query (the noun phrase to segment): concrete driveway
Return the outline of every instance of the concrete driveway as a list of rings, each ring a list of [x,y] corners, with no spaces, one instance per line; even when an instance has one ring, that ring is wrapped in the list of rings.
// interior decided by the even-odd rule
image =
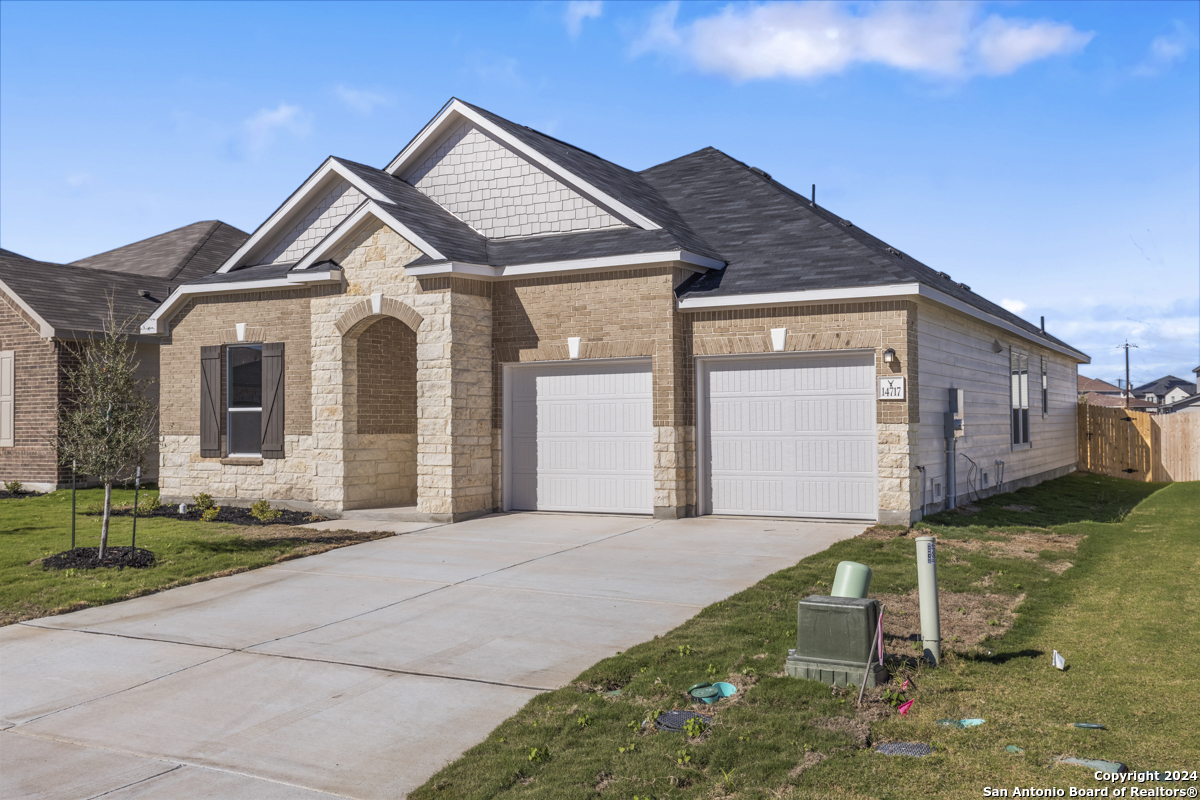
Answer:
[[[506,514],[450,525],[346,523],[405,534],[129,601],[0,628],[0,796],[7,798],[229,798],[402,797],[541,692],[561,686],[600,659],[674,628],[707,605],[864,529],[865,525],[715,518],[656,521],[647,518],[548,514]]]

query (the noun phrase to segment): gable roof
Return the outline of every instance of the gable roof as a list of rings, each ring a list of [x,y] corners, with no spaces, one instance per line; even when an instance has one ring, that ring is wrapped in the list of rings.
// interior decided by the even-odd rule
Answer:
[[[1090,405],[1103,407],[1128,407],[1132,409],[1158,409],[1157,404],[1148,402],[1135,397],[1129,397],[1127,406],[1125,397],[1091,392],[1087,392],[1082,397],[1083,401]]]
[[[1190,395],[1196,393],[1197,384],[1169,375],[1135,388],[1132,392],[1136,395],[1142,395],[1152,393],[1160,396],[1165,395],[1177,387],[1181,387]]]
[[[71,262],[72,266],[185,282],[211,273],[248,238],[248,234],[220,220],[198,222],[90,257]]]
[[[1094,392],[1102,394],[1120,394],[1123,390],[1119,387],[1101,380],[1089,378],[1082,375],[1077,375],[1079,393],[1090,392]]]
[[[841,288],[867,288],[912,283],[922,284],[1019,329],[1025,337],[1079,352],[1029,322],[971,291],[969,287],[931,268],[781,184],[712,147],[645,170],[642,174],[727,261],[726,269],[695,275],[676,292],[681,298],[722,297],[749,294]]]
[[[108,298],[112,299],[114,313],[118,321],[128,319],[137,323],[149,316],[168,296],[172,286],[211,273],[245,237],[244,233],[219,221],[209,221],[186,226],[171,232],[69,264],[37,261],[8,251],[0,251],[0,287],[40,324],[40,335],[46,338],[84,338],[103,330],[108,316]]]

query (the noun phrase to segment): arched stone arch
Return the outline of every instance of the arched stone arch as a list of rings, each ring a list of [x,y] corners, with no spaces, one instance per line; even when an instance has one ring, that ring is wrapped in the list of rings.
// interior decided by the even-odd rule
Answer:
[[[363,299],[346,310],[335,322],[335,327],[344,336],[355,338],[380,317],[386,316],[398,319],[415,332],[418,331],[424,318],[412,308],[399,300],[379,295],[374,295]]]

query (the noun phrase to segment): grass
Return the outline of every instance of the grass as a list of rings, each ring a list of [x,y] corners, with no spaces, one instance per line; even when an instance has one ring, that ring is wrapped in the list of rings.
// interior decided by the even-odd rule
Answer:
[[[741,798],[982,796],[984,787],[1097,787],[1089,770],[1054,764],[1063,755],[1121,761],[1136,769],[1200,769],[1196,730],[1200,720],[1200,624],[1196,618],[1200,483],[1163,486],[1078,474],[982,502],[973,515],[941,514],[924,523],[939,537],[940,591],[1020,604],[1011,629],[998,625],[995,637],[948,651],[940,668],[911,670],[913,710],[901,718],[873,691],[863,709],[855,709],[854,699],[823,684],[781,676],[795,630],[795,602],[808,594],[826,592],[839,560],[861,561],[873,567],[872,595],[906,596],[916,585],[913,538],[879,530],[838,544],[707,608],[674,631],[595,664],[565,688],[542,694],[409,796],[415,800],[442,798]],[[641,723],[662,709],[683,708],[690,684],[727,678],[741,687],[738,696],[715,707],[713,725],[698,737],[652,731]],[[935,743],[936,753],[923,759],[881,756],[862,746],[869,740]],[[980,728],[961,730],[937,726],[938,718],[985,717]],[[1065,654],[1071,669],[1062,673],[1049,665],[1052,648]],[[895,630],[919,628],[919,620],[898,617],[884,624]],[[1102,722],[1109,730],[1084,731],[1068,726],[1074,722]],[[1037,537],[1071,544],[1037,551]],[[945,627],[958,609],[942,607]],[[1025,749],[1022,755],[1005,751],[1010,743]],[[1028,511],[1005,510],[1012,505],[1033,507]],[[908,644],[895,637],[892,652]]]
[[[70,515],[72,494],[67,490],[21,499],[0,499],[0,624],[10,624],[24,620],[119,601],[173,587],[269,565],[284,560],[375,538],[382,534],[306,530],[281,526],[250,527],[157,517],[138,519],[137,546],[155,552],[157,564],[147,569],[44,570],[40,559],[71,548]],[[77,499],[76,544],[80,547],[99,546],[101,517],[82,514],[85,508],[103,504],[103,489],[79,490]],[[113,517],[110,523],[109,546],[129,546],[132,529],[132,517]],[[132,504],[134,491],[114,488],[113,505]],[[140,498],[156,492],[142,491]]]

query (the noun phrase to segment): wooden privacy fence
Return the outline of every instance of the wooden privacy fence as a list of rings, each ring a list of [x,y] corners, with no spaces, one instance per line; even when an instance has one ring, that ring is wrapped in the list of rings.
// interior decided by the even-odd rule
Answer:
[[[1200,480],[1200,413],[1180,413],[1164,415],[1153,415],[1128,409],[1093,406],[1082,403],[1078,406],[1078,468],[1082,471],[1138,480],[1159,482]]]

